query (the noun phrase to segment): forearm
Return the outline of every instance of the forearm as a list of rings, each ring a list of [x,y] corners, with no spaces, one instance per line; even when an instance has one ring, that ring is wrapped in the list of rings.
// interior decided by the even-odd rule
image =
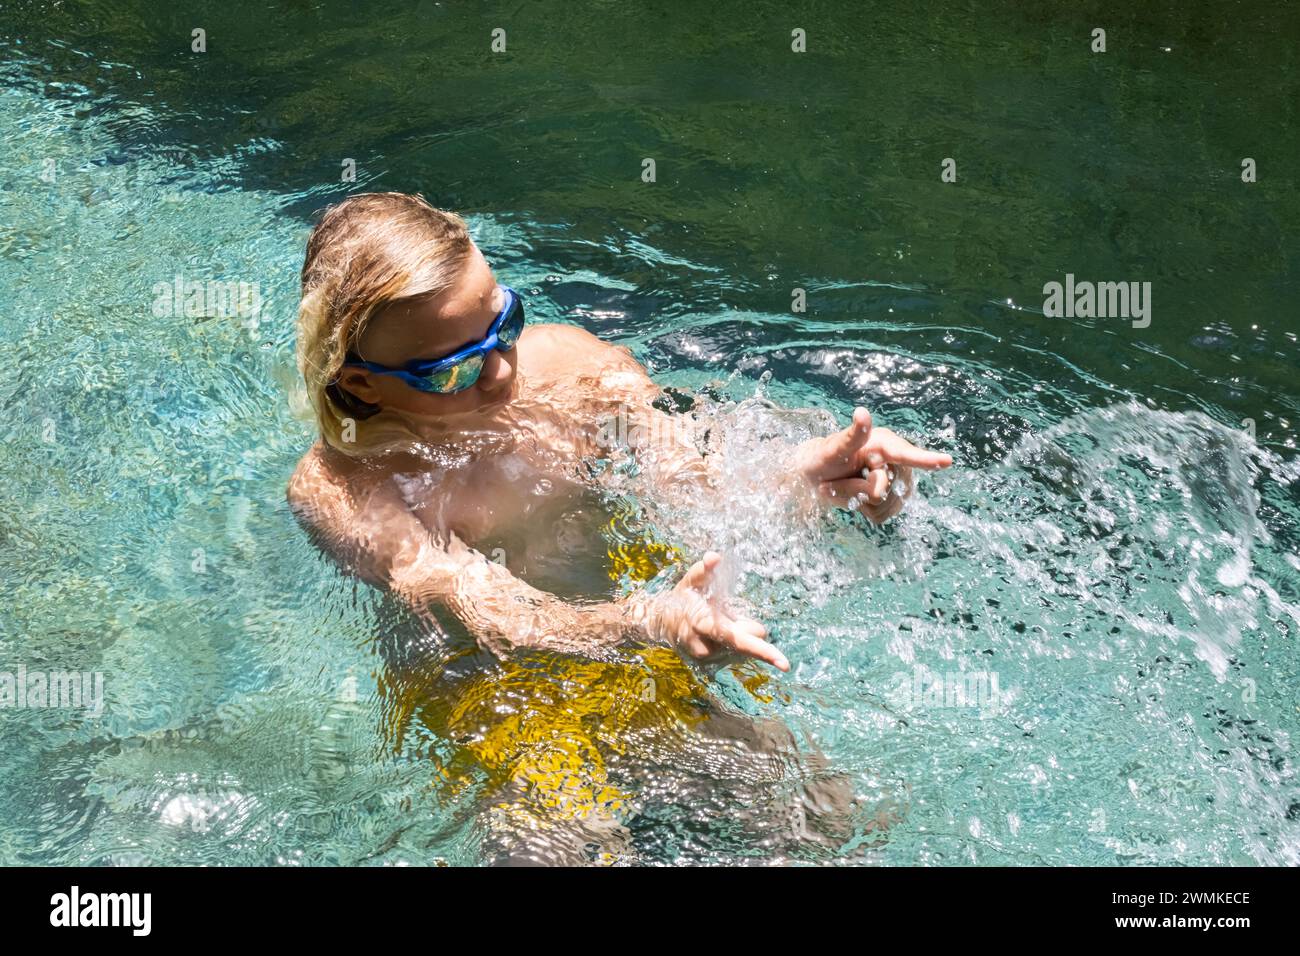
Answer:
[[[480,645],[502,658],[520,650],[535,649],[597,657],[612,648],[656,641],[649,597],[639,592],[623,600],[585,605],[573,604],[538,589],[515,577],[506,567],[488,560],[471,549],[462,547],[453,554],[444,553],[395,567],[390,586],[410,605],[420,611],[439,604],[457,617]]]
[[[707,500],[713,507],[726,508],[736,495],[757,494],[789,502],[791,507],[800,512],[815,513],[819,510],[815,485],[806,475],[803,460],[804,446],[773,445],[770,460],[760,467],[751,462],[739,463],[735,458],[715,449],[712,454],[701,450],[694,441],[686,440],[682,429],[671,432],[675,439],[656,442],[638,455],[644,469],[650,474],[661,492],[685,498],[696,504]]]
[[[519,594],[500,602],[453,602],[451,609],[473,634],[480,645],[501,657],[523,650],[541,650],[587,657],[600,657],[613,648],[652,643],[648,605],[639,594],[623,600],[581,605],[566,602],[554,596],[529,588],[530,594]]]

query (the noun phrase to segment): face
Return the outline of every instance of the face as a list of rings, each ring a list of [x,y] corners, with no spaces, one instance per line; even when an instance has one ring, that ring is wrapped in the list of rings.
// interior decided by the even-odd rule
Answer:
[[[483,338],[505,302],[493,274],[479,250],[474,246],[457,281],[438,297],[391,304],[374,313],[355,349],[363,360],[397,368],[413,361],[439,359]],[[423,392],[394,377],[346,366],[340,374],[339,385],[364,401],[411,418],[433,420],[495,409],[510,399],[516,374],[517,348],[507,353],[491,351],[475,384],[461,392],[443,395]]]

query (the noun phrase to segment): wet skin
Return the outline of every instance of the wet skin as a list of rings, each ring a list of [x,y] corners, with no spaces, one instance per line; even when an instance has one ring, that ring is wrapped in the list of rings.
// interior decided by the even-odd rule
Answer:
[[[658,436],[650,453],[640,456],[649,479],[664,495],[725,492],[707,460],[651,405],[661,393],[629,351],[570,325],[528,325],[514,350],[490,353],[475,385],[455,395],[434,395],[412,388],[396,378],[348,367],[340,375],[340,387],[383,410],[377,418],[400,423],[411,440],[383,455],[355,458],[319,442],[300,461],[287,491],[295,512],[323,546],[354,573],[400,596],[419,611],[438,605],[451,611],[483,647],[502,657],[525,647],[600,657],[603,648],[640,644],[666,644],[700,660],[734,654],[757,658],[785,671],[790,666],[760,623],[734,614],[710,595],[721,557],[707,551],[688,569],[675,589],[651,598],[639,592],[616,601],[576,605],[514,576],[506,563],[490,561],[475,546],[506,535],[549,537],[557,503],[589,494],[596,482],[581,461],[608,454],[600,445],[601,424],[622,412]],[[911,468],[947,468],[951,457],[918,448],[887,429],[873,428],[869,413],[859,407],[847,429],[796,448],[783,494],[815,496],[826,508],[850,507],[880,523],[900,511],[912,484]],[[438,297],[394,303],[376,312],[355,345],[362,359],[390,366],[441,357],[482,338],[502,304],[496,278],[476,248],[454,286]]]
[[[339,384],[409,432],[410,441],[381,455],[352,457],[319,442],[303,457],[288,486],[289,503],[319,544],[352,572],[400,597],[429,621],[449,612],[484,650],[503,659],[544,650],[605,659],[629,646],[670,645],[688,657],[717,661],[746,655],[785,670],[790,666],[759,624],[716,604],[709,587],[722,559],[712,551],[698,557],[671,592],[580,603],[524,580],[511,570],[538,566],[538,542],[555,542],[553,559],[582,561],[598,553],[599,540],[573,531],[571,519],[597,500],[598,480],[582,460],[608,457],[600,427],[620,412],[658,437],[650,446],[636,449],[643,470],[661,496],[719,494],[727,491],[709,463],[651,404],[661,393],[629,352],[570,325],[528,325],[513,351],[491,353],[476,384],[458,395],[433,395],[361,369],[344,369]],[[874,429],[864,408],[845,430],[798,447],[784,488],[772,489],[818,506],[856,508],[878,523],[897,513],[911,487],[911,467],[946,468],[951,458],[917,448],[886,429]],[[854,803],[850,781],[829,771],[821,754],[801,755],[788,728],[779,722],[728,713],[706,700],[686,748],[697,750],[714,741],[751,768],[742,775],[755,787],[799,767],[795,804],[771,812],[798,816],[793,840],[836,843],[851,832]],[[393,304],[375,314],[356,346],[361,358],[391,366],[440,357],[481,339],[502,305],[496,279],[476,249],[458,284],[437,299]],[[592,817],[581,823],[552,821],[544,836],[499,833],[510,860],[579,861],[592,845],[625,845],[628,831],[614,818]],[[762,812],[752,821],[758,833],[785,832],[785,824]],[[404,665],[390,661],[388,687],[408,682],[395,679]],[[664,730],[665,739],[642,742],[652,751],[676,736]],[[649,762],[661,773],[667,765],[657,757]],[[625,751],[629,763],[639,762],[634,748]]]

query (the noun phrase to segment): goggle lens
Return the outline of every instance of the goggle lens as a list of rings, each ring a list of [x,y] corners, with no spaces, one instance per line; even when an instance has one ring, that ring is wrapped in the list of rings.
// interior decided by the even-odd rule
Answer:
[[[520,336],[525,323],[525,314],[522,301],[516,294],[513,299],[513,304],[509,313],[503,321],[498,333],[498,337],[501,347],[507,350],[513,348]]]
[[[435,393],[446,394],[458,392],[474,386],[485,364],[483,355],[473,355],[451,367],[432,374],[424,378],[424,390]]]

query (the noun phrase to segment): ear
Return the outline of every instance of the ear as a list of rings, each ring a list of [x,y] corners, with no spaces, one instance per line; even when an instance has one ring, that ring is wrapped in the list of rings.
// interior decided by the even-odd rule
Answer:
[[[380,393],[372,381],[372,373],[365,369],[355,368],[344,368],[339,375],[338,382],[339,387],[364,402],[374,405],[380,404]]]

